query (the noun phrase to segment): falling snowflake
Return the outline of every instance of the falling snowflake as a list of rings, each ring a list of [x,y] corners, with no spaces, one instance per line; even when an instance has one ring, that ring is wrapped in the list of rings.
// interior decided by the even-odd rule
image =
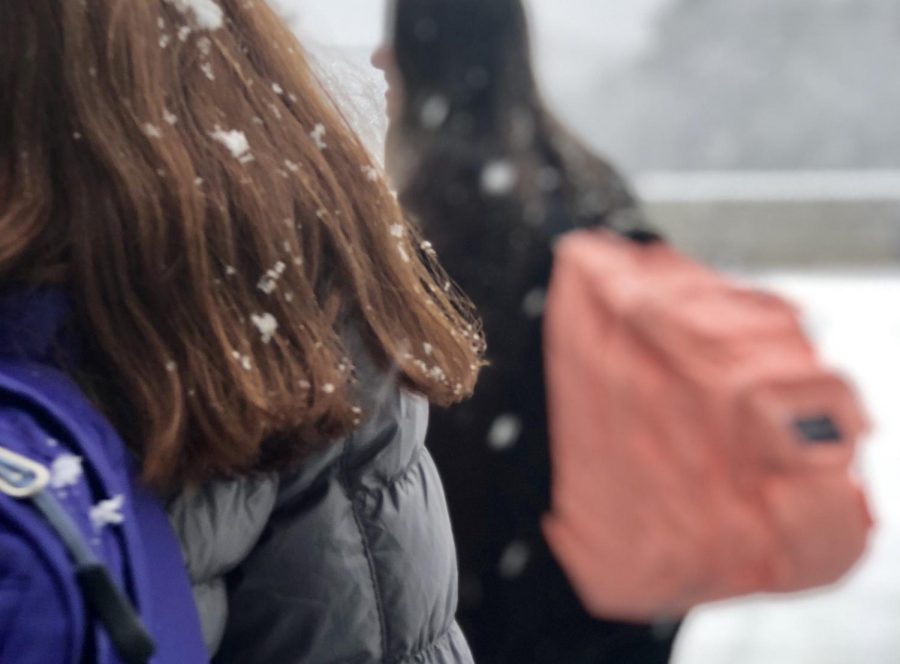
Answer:
[[[165,366],[167,372],[172,373],[176,371],[177,367],[177,366],[176,362],[172,361],[168,361]]]
[[[284,164],[288,169],[289,171],[293,172],[297,172],[301,169],[300,168],[297,164],[287,159],[285,159]]]
[[[251,358],[247,355],[243,355],[240,360],[242,368],[246,371],[250,371],[252,368]]]
[[[194,25],[199,29],[212,30],[216,30],[222,28],[224,23],[224,18],[223,11],[214,0],[167,0],[168,3],[173,5],[176,9],[186,16],[193,20]]]
[[[145,123],[142,128],[145,135],[151,138],[158,139],[162,137],[162,131],[156,126],[151,123]]]
[[[430,343],[426,342],[424,343],[423,344],[423,350],[425,354],[429,356],[432,355],[433,351],[433,347]]]
[[[94,527],[98,531],[107,526],[112,525],[121,525],[124,521],[124,516],[122,512],[124,505],[124,496],[120,494],[106,500],[101,501],[92,507],[89,514],[90,519]]]
[[[169,44],[171,40],[170,36],[165,34],[161,36],[159,40],[159,44],[160,48],[165,49]]]
[[[327,394],[333,394],[336,390],[335,385],[331,383],[327,383],[323,385],[322,390]]]
[[[225,270],[225,272],[227,276],[231,276],[236,275],[237,271],[234,267],[230,265],[226,265]]]
[[[181,26],[178,31],[178,37],[181,42],[185,42],[190,35],[192,30],[189,26]]]
[[[211,63],[204,63],[199,66],[201,70],[208,79],[212,81],[215,80],[215,76],[212,67]]]
[[[50,467],[50,484],[55,489],[63,489],[77,484],[83,475],[83,461],[81,457],[69,454],[64,454],[55,458]],[[57,445],[51,445],[53,448]]]
[[[272,85],[272,89],[276,94],[281,95],[284,93],[283,88],[277,83],[273,83]]]
[[[530,548],[525,542],[519,541],[512,541],[504,550],[498,564],[498,570],[501,576],[508,579],[520,576],[525,569],[531,556]]]
[[[547,166],[540,169],[537,176],[537,183],[540,189],[544,191],[552,191],[558,189],[561,185],[562,181],[562,177],[559,171],[552,167]]]
[[[264,313],[260,315],[255,314],[251,315],[251,320],[260,332],[263,343],[267,344],[270,342],[278,328],[278,322],[272,314],[268,313]]]
[[[377,182],[378,178],[378,174],[377,170],[373,167],[369,165],[365,165],[361,168],[363,173],[369,181]]]
[[[518,178],[517,169],[512,163],[506,160],[496,160],[488,163],[484,166],[481,175],[481,187],[483,192],[490,195],[501,195],[509,193],[515,186]]]
[[[163,109],[163,117],[166,123],[170,125],[174,125],[179,121],[176,115],[167,109]]]
[[[211,54],[212,48],[212,42],[209,38],[204,36],[197,40],[197,46],[202,55],[207,57]]]
[[[546,302],[546,291],[542,288],[536,288],[528,292],[522,303],[522,309],[525,315],[530,318],[539,318],[543,313]]]
[[[250,149],[246,136],[242,131],[236,130],[225,131],[217,127],[215,131],[211,134],[213,138],[225,146],[236,159],[243,163],[253,158],[249,151]]]
[[[506,450],[514,445],[520,436],[522,428],[521,419],[514,415],[507,414],[497,417],[494,421],[488,434],[488,444],[490,448],[496,451]]]
[[[411,259],[405,247],[399,242],[397,246],[402,261],[406,263],[410,263]]]
[[[402,238],[405,233],[405,227],[401,224],[393,224],[390,228],[390,232],[393,237],[398,238]]]
[[[437,94],[428,98],[423,105],[421,110],[420,117],[421,125],[426,129],[438,129],[444,122],[449,114],[449,106],[447,100],[442,96]]]
[[[323,150],[327,148],[327,145],[324,140],[324,137],[326,133],[326,127],[321,123],[317,123],[310,135],[318,149]]]

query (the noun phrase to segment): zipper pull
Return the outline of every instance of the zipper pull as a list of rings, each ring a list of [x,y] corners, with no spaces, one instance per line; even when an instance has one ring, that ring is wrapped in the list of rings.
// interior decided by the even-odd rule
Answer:
[[[0,492],[17,499],[25,499],[34,497],[45,489],[50,481],[50,472],[46,467],[34,461],[0,446]]]

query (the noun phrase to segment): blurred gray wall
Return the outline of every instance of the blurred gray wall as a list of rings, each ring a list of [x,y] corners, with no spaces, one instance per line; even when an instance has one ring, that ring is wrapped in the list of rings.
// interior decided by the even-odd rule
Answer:
[[[637,187],[652,220],[676,246],[696,257],[721,266],[752,269],[772,267],[880,267],[900,264],[900,172],[825,172],[771,173],[647,174],[637,180]]]

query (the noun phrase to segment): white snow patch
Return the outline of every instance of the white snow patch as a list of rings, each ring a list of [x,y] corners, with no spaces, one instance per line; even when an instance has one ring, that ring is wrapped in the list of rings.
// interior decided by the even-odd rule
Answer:
[[[377,170],[373,167],[369,165],[365,165],[361,168],[363,173],[369,181],[376,182],[378,181],[378,174]]]
[[[267,344],[270,342],[278,328],[278,323],[274,316],[267,312],[260,315],[255,314],[251,315],[251,320],[260,332],[263,343]]]
[[[405,233],[405,227],[401,224],[393,224],[390,228],[390,232],[392,236],[399,239],[403,237]]]
[[[211,53],[212,49],[212,42],[208,37],[204,36],[197,40],[197,46],[201,53],[203,55],[208,57]]]
[[[162,131],[155,125],[151,123],[145,123],[142,127],[144,134],[151,138],[158,139],[162,137]]]
[[[321,123],[317,123],[310,135],[319,150],[323,150],[327,148],[327,145],[324,140],[324,137],[326,133],[326,127]]]
[[[244,163],[253,159],[246,136],[243,131],[235,130],[231,130],[227,131],[217,127],[215,131],[211,134],[213,138],[225,146],[235,158]]]
[[[179,11],[191,20],[196,28],[208,30],[216,30],[222,28],[224,24],[224,16],[221,7],[213,0],[166,0],[171,4]]]
[[[98,531],[107,526],[112,525],[121,525],[124,521],[124,515],[121,513],[124,506],[124,496],[120,494],[109,499],[101,501],[92,507],[89,514],[92,523],[94,527]]]
[[[279,260],[274,266],[263,275],[257,285],[257,288],[266,294],[271,294],[277,287],[277,283],[286,269],[286,264]]]
[[[54,459],[50,467],[50,483],[53,489],[63,489],[77,484],[83,475],[83,460],[81,457],[69,454],[62,454]],[[48,443],[54,439],[48,439]],[[54,447],[57,445],[50,445]]]

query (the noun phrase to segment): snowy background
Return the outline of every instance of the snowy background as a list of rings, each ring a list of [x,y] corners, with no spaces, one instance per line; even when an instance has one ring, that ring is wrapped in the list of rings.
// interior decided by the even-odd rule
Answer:
[[[900,182],[900,78],[888,71],[900,59],[900,2],[896,0],[529,0],[540,78],[550,105],[596,149],[609,155],[639,181],[646,198],[658,196],[660,182],[710,193],[710,185],[724,180],[691,174],[693,171],[801,171],[806,194],[796,189],[797,178],[737,176],[737,182],[768,183],[753,195],[809,199],[809,188],[866,197],[859,182]],[[698,609],[690,618],[677,646],[676,664],[896,664],[900,662],[900,264],[770,272],[755,277],[799,302],[826,357],[856,381],[866,399],[876,430],[862,449],[860,471],[869,488],[879,524],[868,557],[836,588],[792,598],[758,598]],[[384,29],[383,0],[272,0],[285,13],[345,102],[355,123],[377,151],[384,133],[382,77],[366,64]],[[734,187],[713,187],[714,196],[727,198]],[[870,193],[874,200],[897,199],[897,193]]]
[[[900,125],[894,121],[900,102],[900,78],[891,72],[900,57],[900,3],[895,0],[527,0],[535,30],[535,48],[541,81],[551,106],[588,141],[634,174],[649,170],[892,168],[900,167]],[[297,31],[352,83],[355,98],[366,107],[379,97],[380,77],[365,66],[369,52],[382,38],[385,13],[383,0],[273,0],[290,18]]]

